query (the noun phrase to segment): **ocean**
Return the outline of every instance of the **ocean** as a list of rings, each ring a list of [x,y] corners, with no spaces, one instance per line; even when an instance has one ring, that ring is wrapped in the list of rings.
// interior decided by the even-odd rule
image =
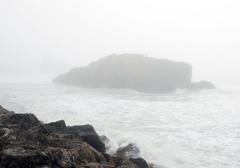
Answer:
[[[113,153],[118,147],[130,143],[134,143],[140,148],[142,157],[160,167],[165,168],[240,168],[240,83],[236,82],[218,86],[216,90],[189,91],[179,90],[175,93],[163,94],[150,94],[137,92],[130,90],[100,89],[89,89],[78,87],[65,86],[54,84],[0,84],[0,105],[17,113],[34,113],[42,122],[50,122],[64,119],[68,125],[77,125],[90,124],[94,126],[97,132],[101,135],[106,135],[110,140],[108,153]]]

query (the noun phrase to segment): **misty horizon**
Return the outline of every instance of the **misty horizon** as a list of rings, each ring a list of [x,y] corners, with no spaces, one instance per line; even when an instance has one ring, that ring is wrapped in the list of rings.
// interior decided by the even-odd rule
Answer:
[[[0,5],[0,141],[0,168],[35,168],[52,167],[71,168],[75,167],[88,168],[231,168],[240,168],[240,111],[240,65],[240,1],[234,0],[170,0],[166,1],[148,0],[47,0],[1,0]]]
[[[62,0],[58,1],[27,1],[21,2],[15,0],[0,2],[0,25],[1,29],[0,36],[0,45],[1,43],[0,56],[1,60],[0,67],[1,82],[48,82],[58,75],[75,67],[84,66],[103,57],[113,54],[132,53],[144,54],[156,58],[164,58],[177,61],[182,61],[190,63],[193,67],[197,79],[199,74],[211,80],[216,76],[231,77],[239,75],[240,71],[238,64],[240,60],[240,52],[238,48],[240,44],[240,35],[239,31],[240,25],[238,21],[240,17],[239,6],[238,1],[228,1],[224,0],[218,1],[213,0],[209,1],[194,2],[187,0],[179,2],[175,0],[165,2],[145,1],[123,1],[113,2],[109,0],[98,2],[93,0],[85,2],[74,0],[66,2]]]

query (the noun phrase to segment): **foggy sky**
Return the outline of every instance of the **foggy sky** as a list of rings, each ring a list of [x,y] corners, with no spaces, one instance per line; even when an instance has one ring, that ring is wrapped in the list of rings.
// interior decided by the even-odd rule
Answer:
[[[240,75],[240,69],[238,65],[240,61],[240,5],[238,0],[203,0],[199,1],[187,0],[170,0],[166,1],[154,0],[87,0],[85,1],[77,0],[1,0],[0,6],[0,82],[10,82],[14,81],[23,82],[29,82],[50,81],[53,77],[70,69],[75,66],[87,65],[90,62],[111,54],[132,53],[146,54],[153,57],[164,58],[188,62],[192,64],[195,72],[205,75],[209,77],[217,75]]]

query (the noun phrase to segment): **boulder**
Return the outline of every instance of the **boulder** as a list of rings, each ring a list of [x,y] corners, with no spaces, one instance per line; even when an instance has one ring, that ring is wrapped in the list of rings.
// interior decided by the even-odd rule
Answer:
[[[67,127],[64,132],[68,134],[76,134],[82,138],[83,140],[84,141],[93,147],[100,152],[104,153],[105,152],[106,152],[105,144],[103,143],[93,127],[94,126],[88,125],[83,125],[81,126],[77,126]]]
[[[4,122],[11,125],[15,125],[21,128],[22,129],[29,129],[36,126],[40,126],[41,124],[39,120],[38,120],[34,114],[16,114],[18,113],[11,115],[4,121],[2,122]]]
[[[53,122],[46,124],[44,124],[44,125],[48,131],[52,133],[56,132],[61,133],[59,132],[64,132],[66,128],[66,124],[64,120],[60,120],[60,121]]]
[[[111,148],[111,142],[109,138],[107,136],[103,135],[101,136],[100,137],[101,143],[102,141],[105,145],[106,151],[110,150]]]
[[[126,158],[128,159],[139,168],[149,168],[148,164],[144,159],[139,157],[140,155],[140,150],[137,146],[136,144],[131,144],[133,143],[129,144],[125,146],[121,147],[117,150],[115,155],[118,157],[122,158]]]
[[[8,148],[1,151],[0,167],[5,168],[20,168],[35,167],[39,165],[40,163],[43,164],[47,164],[50,162],[50,158],[49,158],[43,153],[42,153],[35,149],[25,149],[22,147],[14,146],[12,146]]]
[[[134,144],[131,143],[125,146],[121,147],[117,150],[115,155],[119,157],[126,158],[138,158],[140,154],[140,149],[136,146],[138,145]]]
[[[102,138],[98,135],[93,126],[89,125],[73,126],[72,127],[70,126],[67,127],[64,120],[59,120],[61,121],[51,122],[53,123],[44,124],[44,125],[49,132],[54,133],[62,133],[81,137],[83,141],[87,143],[97,150],[101,152],[106,152],[106,150],[105,145],[101,139]]]
[[[0,113],[5,114],[9,114],[12,113],[1,106],[0,107]]]
[[[140,168],[149,168],[148,164],[143,158],[139,158],[133,159],[132,158],[129,160]]]

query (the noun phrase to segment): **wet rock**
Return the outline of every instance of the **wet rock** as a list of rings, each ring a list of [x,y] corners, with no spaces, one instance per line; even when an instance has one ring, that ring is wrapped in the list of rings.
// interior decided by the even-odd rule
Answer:
[[[139,157],[140,155],[140,149],[135,145],[137,144],[130,144],[119,148],[116,153],[116,156],[122,158],[126,158],[128,159],[139,168],[149,168],[148,164],[144,159]]]
[[[70,134],[76,134],[80,136],[85,142],[89,144],[93,147],[100,152],[106,152],[105,144],[103,143],[93,127],[94,126],[88,125],[81,125],[83,126],[79,126],[67,127],[64,132]]]
[[[49,123],[44,125],[49,132],[54,133],[62,133],[81,137],[83,141],[84,141],[93,147],[100,152],[106,152],[105,145],[102,141],[99,135],[98,135],[93,127],[94,126],[88,125],[76,126],[68,127],[66,126],[65,121],[61,120],[60,121]]]
[[[137,158],[135,159],[131,159],[129,160],[133,162],[131,163],[133,163],[139,167],[140,168],[149,168],[148,163],[142,158]]]
[[[40,122],[36,117],[35,115],[31,114],[14,114],[10,116],[5,122],[9,124],[16,125],[22,129],[29,129],[36,126],[40,126]]]
[[[112,162],[116,163],[115,164],[115,167],[118,168],[138,168],[137,165],[134,164],[134,163],[127,159],[119,157],[114,157],[112,158]]]
[[[54,133],[61,133],[73,135],[81,137],[83,141],[84,141],[100,152],[104,152],[106,151],[105,146],[100,137],[95,130],[92,125],[87,125],[77,126],[67,127],[64,120],[59,120],[61,121],[51,122],[53,123],[44,124],[44,125],[49,132]]]
[[[0,113],[3,114],[10,114],[13,113],[7,110],[1,106],[0,107]]]
[[[140,154],[140,149],[135,145],[137,144],[128,144],[128,145],[121,147],[117,150],[115,155],[119,157],[126,158],[138,158]]]
[[[66,125],[64,120],[60,120],[60,121],[53,122],[46,124],[44,124],[44,125],[48,131],[52,133],[56,132],[60,132],[58,133],[63,132],[64,132],[66,128]]]
[[[110,145],[111,142],[109,138],[107,136],[103,135],[101,136],[100,137],[101,143],[102,141],[105,145],[106,151],[108,151],[111,147],[111,143]]]
[[[46,164],[50,162],[49,158],[47,156],[40,152],[36,150],[29,149],[25,149],[21,147],[13,146],[10,147],[1,151],[0,167],[8,168],[26,168],[35,167],[40,164]]]
[[[87,168],[138,168],[137,164],[127,158],[114,157],[105,153],[103,144],[93,127],[89,125],[81,126],[66,127],[65,122],[61,121],[47,124],[43,124],[32,114],[16,114],[10,115],[5,112],[7,111],[0,111],[0,121],[1,125],[0,130],[0,168]]]

